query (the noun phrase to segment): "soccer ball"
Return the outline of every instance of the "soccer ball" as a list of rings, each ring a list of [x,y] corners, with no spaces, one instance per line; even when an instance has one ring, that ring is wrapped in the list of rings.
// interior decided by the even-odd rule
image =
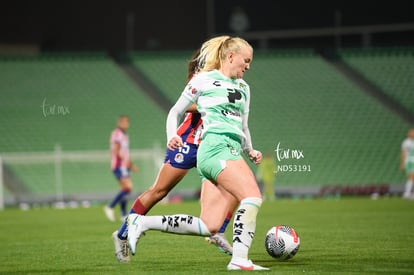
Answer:
[[[286,260],[291,258],[298,252],[300,244],[300,240],[298,235],[293,228],[285,225],[279,225],[273,227],[267,232],[265,240],[265,244],[266,250],[270,256],[274,257],[274,258],[282,260]]]

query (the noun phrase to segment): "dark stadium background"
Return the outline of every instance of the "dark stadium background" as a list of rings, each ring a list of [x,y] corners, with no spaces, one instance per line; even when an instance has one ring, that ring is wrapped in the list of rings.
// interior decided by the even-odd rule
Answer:
[[[127,50],[128,44],[137,50],[147,49],[149,44],[158,49],[193,49],[208,37],[216,33],[229,33],[228,22],[230,13],[235,6],[242,6],[250,19],[250,31],[297,29],[331,27],[339,23],[335,19],[335,14],[341,14],[340,25],[345,26],[406,23],[414,21],[414,1],[407,0],[385,1],[275,1],[264,0],[224,1],[213,0],[193,1],[189,0],[169,1],[98,1],[94,0],[84,1],[20,1],[4,1],[0,10],[0,44],[27,44],[38,45],[41,50],[51,51],[102,50],[113,52]],[[376,35],[373,39],[374,45],[414,45],[414,31],[389,34]],[[330,47],[335,44],[332,38],[325,39],[295,39],[272,42],[273,47],[309,46]],[[360,38],[351,36],[342,41],[348,46],[359,45]],[[134,17],[133,30],[128,30],[128,19]],[[132,42],[127,42],[127,32],[132,33]]]

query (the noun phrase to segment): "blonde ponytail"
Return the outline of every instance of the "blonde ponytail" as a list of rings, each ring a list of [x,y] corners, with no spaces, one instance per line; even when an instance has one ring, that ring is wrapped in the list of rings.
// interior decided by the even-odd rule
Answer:
[[[218,36],[204,42],[200,50],[200,53],[197,59],[202,72],[203,71],[209,71],[221,68],[221,62],[225,59],[228,52],[233,51],[237,53],[244,46],[249,48],[253,51],[252,47],[248,42],[243,39],[238,37],[222,36]]]

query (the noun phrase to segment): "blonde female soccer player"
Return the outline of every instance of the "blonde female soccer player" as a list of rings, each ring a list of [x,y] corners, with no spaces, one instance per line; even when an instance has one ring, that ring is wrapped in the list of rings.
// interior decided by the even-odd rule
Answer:
[[[240,204],[235,214],[233,228],[233,255],[226,269],[233,270],[263,270],[268,269],[251,263],[248,257],[248,252],[253,240],[256,224],[256,217],[262,202],[262,197],[254,176],[241,154],[243,150],[251,160],[259,164],[263,155],[253,149],[248,124],[250,96],[249,86],[242,79],[253,58],[253,50],[247,41],[237,37],[221,36],[209,40],[204,43],[200,51],[200,58],[205,63],[201,72],[192,79],[185,88],[181,96],[170,111],[167,120],[167,130],[168,148],[172,150],[184,146],[181,137],[176,134],[179,118],[193,103],[197,103],[197,108],[202,116],[204,129],[202,135],[202,141],[198,150],[197,159],[197,169],[203,182],[208,180],[214,183],[215,189],[209,191],[216,193],[209,198],[214,198],[216,207],[215,211],[227,212],[227,208],[219,206],[226,205],[228,192],[238,200]],[[215,233],[218,229],[216,216],[212,214],[210,209],[203,207],[208,201],[202,201],[202,208],[200,218],[189,215],[144,216],[136,214],[128,215],[128,242],[133,255],[136,251],[136,245],[142,233],[148,230],[159,230],[163,232],[209,236]]]
[[[194,105],[189,107],[183,121],[177,129],[177,135],[181,137],[183,143],[182,147],[171,150],[167,148],[164,162],[153,185],[147,190],[138,196],[134,202],[130,210],[130,214],[137,213],[135,214],[146,215],[149,210],[169,193],[193,167],[196,167],[197,155],[202,129],[202,118]],[[209,213],[216,216],[217,226],[221,226],[218,233],[206,238],[208,242],[217,246],[221,252],[232,255],[232,247],[225,237],[224,233],[229,222],[230,222],[234,210],[237,206],[237,200],[228,193],[228,209],[227,213],[215,211],[216,204],[214,199],[215,195],[215,187],[209,180],[202,183],[201,194],[201,201],[206,203],[202,203],[206,208],[210,209]],[[126,219],[119,229],[112,233],[115,250],[115,255],[119,262],[130,262],[127,240],[128,233]],[[197,58],[200,54],[198,49],[191,59],[188,65],[188,81],[199,71],[201,63]]]

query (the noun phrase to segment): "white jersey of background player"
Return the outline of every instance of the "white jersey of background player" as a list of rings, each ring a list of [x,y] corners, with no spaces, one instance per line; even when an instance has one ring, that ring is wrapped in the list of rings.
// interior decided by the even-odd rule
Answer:
[[[412,192],[414,180],[414,128],[410,128],[408,132],[407,138],[403,141],[402,145],[401,158],[401,165],[400,163],[401,170],[405,170],[405,171],[407,175],[407,181],[405,185],[405,189],[403,194],[403,198],[414,198]]]

